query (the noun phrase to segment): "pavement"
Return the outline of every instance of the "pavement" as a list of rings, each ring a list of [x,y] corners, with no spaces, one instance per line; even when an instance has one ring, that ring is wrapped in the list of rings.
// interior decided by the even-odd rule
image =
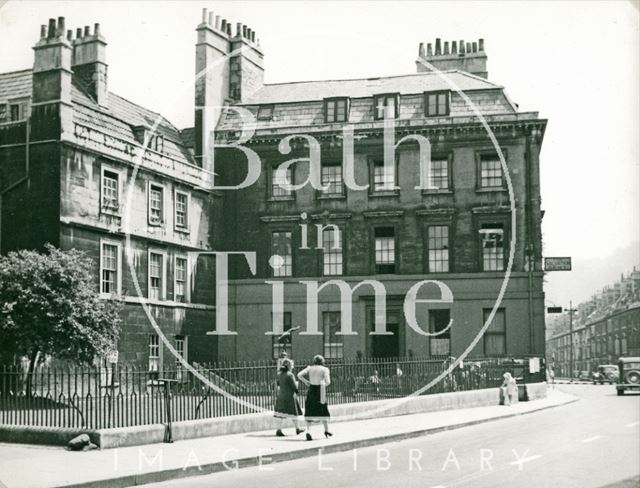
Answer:
[[[319,452],[323,455],[426,436],[454,429],[516,417],[576,402],[578,397],[556,389],[549,389],[547,398],[505,406],[480,407],[337,423],[331,425],[332,437],[325,440],[321,425],[314,425],[311,430],[315,440],[306,442],[304,434],[295,436],[291,427],[285,429],[286,437],[275,437],[272,431],[247,433],[181,441],[170,444],[158,444],[82,452],[70,452],[58,447],[0,443],[0,485],[9,488],[72,487],[106,487],[113,488],[158,482],[249,467],[269,470],[269,464],[318,456]]]
[[[376,488],[380,487],[423,488],[640,488],[640,393],[632,393],[619,396],[611,385],[563,385],[560,389],[581,399],[560,408],[551,408],[503,419],[372,446],[319,455],[275,464],[154,483],[144,488],[242,488],[246,487],[309,488]]]

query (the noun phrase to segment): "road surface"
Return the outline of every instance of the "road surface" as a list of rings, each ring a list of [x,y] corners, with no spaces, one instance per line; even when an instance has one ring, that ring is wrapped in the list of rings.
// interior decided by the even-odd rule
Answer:
[[[267,458],[262,466],[154,484],[148,487],[214,487],[218,488],[257,487],[298,488],[302,487],[349,488],[401,487],[406,488],[451,488],[455,487],[496,488],[534,487],[539,488],[640,487],[640,395],[629,393],[622,397],[616,396],[615,387],[608,385],[562,385],[557,387],[582,399],[578,402],[544,411],[409,440],[338,453],[269,465]],[[340,436],[340,423],[332,426],[335,436]],[[320,434],[320,427],[314,427],[314,433]]]

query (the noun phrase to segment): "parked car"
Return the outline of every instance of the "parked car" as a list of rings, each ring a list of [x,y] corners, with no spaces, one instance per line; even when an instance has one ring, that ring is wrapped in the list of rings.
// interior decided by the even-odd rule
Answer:
[[[616,386],[617,394],[622,396],[626,390],[640,390],[640,357],[621,357],[618,362],[619,372],[618,381]]]
[[[593,384],[602,384],[606,383],[611,384],[615,384],[619,377],[619,368],[615,365],[608,364],[606,365],[598,365],[597,369],[592,373]]]
[[[591,379],[588,371],[580,371],[577,377],[578,380],[584,380],[588,381]]]

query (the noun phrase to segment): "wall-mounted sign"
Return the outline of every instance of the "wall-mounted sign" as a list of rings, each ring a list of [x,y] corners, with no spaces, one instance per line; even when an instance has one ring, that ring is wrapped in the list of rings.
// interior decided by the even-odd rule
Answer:
[[[544,271],[571,271],[571,257],[545,257],[544,260]]]
[[[547,307],[547,313],[550,314],[555,314],[564,312],[562,307]]]

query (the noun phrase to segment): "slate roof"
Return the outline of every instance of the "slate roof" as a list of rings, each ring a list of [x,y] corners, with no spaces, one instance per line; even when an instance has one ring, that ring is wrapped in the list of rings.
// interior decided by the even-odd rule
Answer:
[[[137,126],[144,126],[151,128],[158,123],[155,133],[163,136],[165,139],[163,152],[168,156],[181,161],[193,164],[193,158],[184,143],[180,131],[161,115],[138,105],[120,96],[110,92],[108,96],[108,107],[100,107],[77,83],[72,82],[71,96],[74,107],[74,121],[93,127],[114,137],[137,142],[132,129]],[[32,70],[23,70],[18,72],[0,73],[0,100],[7,100],[22,97],[30,97],[32,89]]]
[[[426,72],[403,75],[373,78],[295,82],[275,84],[266,84],[249,97],[242,105],[269,104],[311,101],[334,97],[366,98],[378,94],[390,93],[409,94],[418,94],[427,91],[447,90],[452,89],[443,76],[436,73]],[[442,71],[447,78],[463,91],[487,89],[502,89],[503,87],[485,79],[466,72],[456,70]]]
[[[181,134],[182,140],[185,146],[189,148],[195,148],[195,129],[196,128],[193,127],[189,128],[184,128],[181,132]]]
[[[6,73],[0,73],[0,100],[5,102],[8,100],[17,98],[30,97],[32,89],[32,70],[28,69],[29,70],[24,70]]]

